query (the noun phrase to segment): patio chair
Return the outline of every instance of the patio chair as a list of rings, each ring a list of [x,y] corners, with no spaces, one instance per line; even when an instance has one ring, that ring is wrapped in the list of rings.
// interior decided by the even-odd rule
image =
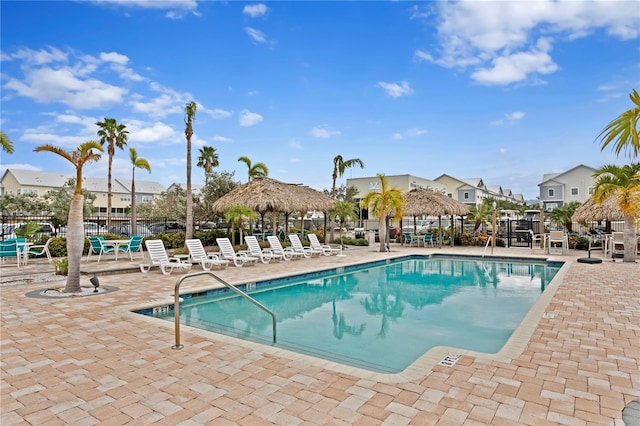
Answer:
[[[188,239],[184,242],[189,252],[189,258],[191,262],[200,264],[203,270],[210,270],[214,266],[218,266],[222,269],[228,267],[229,261],[224,259],[220,259],[216,254],[207,254],[200,239]]]
[[[233,261],[234,265],[237,267],[242,267],[245,263],[249,265],[256,263],[259,259],[258,257],[250,256],[245,252],[235,252],[233,246],[228,238],[216,238],[216,242],[220,249],[221,257],[229,261]]]
[[[44,245],[35,245],[30,247],[28,253],[37,256],[41,256],[45,253],[47,257],[50,264],[53,262],[51,254],[49,250],[49,246],[53,238],[49,238]]]
[[[17,245],[17,241],[14,240],[0,241],[0,261],[3,265],[6,258],[16,258],[17,265],[18,269],[20,265],[20,254]]]
[[[334,248],[327,244],[321,244],[316,234],[310,233],[307,236],[310,242],[310,246],[313,250],[320,251],[326,256],[329,256],[340,253],[341,250],[338,248]]]
[[[303,257],[303,253],[297,253],[290,247],[283,248],[278,237],[276,236],[268,236],[267,239],[270,245],[272,252],[277,255],[282,255],[285,260],[299,259],[299,258]]]
[[[158,266],[164,275],[170,275],[173,269],[177,269],[187,271],[192,267],[191,263],[187,262],[183,262],[179,259],[174,257],[173,258],[169,258],[162,240],[147,240],[145,243],[150,260],[149,263],[139,265],[142,273],[146,273],[152,268],[150,267]]]
[[[323,253],[322,249],[321,251],[314,251],[311,247],[307,247],[303,246],[299,237],[297,234],[289,234],[288,237],[291,243],[291,246],[294,252],[298,253],[302,253],[305,258],[309,258],[316,254],[318,255]]]
[[[545,236],[542,234],[535,234],[533,230],[529,230],[530,237],[531,249],[531,253],[533,254],[536,247],[545,246],[545,240],[544,242]]]
[[[91,245],[88,253],[87,262],[92,255],[98,255],[98,262],[100,261],[103,254],[107,254],[115,251],[114,247],[105,246],[103,243],[104,238],[102,238],[99,236],[89,236],[88,238]]]
[[[284,260],[284,255],[274,253],[272,249],[268,248],[262,248],[259,243],[257,237],[253,236],[245,236],[245,243],[247,244],[248,250],[246,251],[249,255],[260,258],[263,263],[269,263],[273,259],[280,260]]]
[[[557,247],[557,244],[559,244],[563,255],[568,251],[568,238],[563,231],[551,231],[547,239],[547,253],[549,253],[553,247]]]
[[[434,247],[437,243],[437,236],[438,235],[429,233],[424,235],[424,241],[423,239],[424,244],[422,244],[426,247],[428,245],[430,245],[432,247]]]
[[[141,257],[144,258],[143,249],[143,244],[142,246],[143,237],[137,235],[131,237],[128,245],[124,245],[119,247],[119,251],[129,254],[131,260],[133,260],[132,253],[140,253]]]
[[[624,238],[624,232],[613,232],[610,241],[610,248],[611,258],[614,258],[618,256],[623,257],[625,249]]]

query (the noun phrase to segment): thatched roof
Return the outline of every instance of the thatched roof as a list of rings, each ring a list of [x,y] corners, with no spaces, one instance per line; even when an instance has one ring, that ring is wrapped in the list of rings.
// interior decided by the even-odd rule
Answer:
[[[462,216],[469,214],[469,206],[468,206],[440,193],[421,188],[415,188],[405,194],[404,214],[410,216],[428,215],[435,216],[455,215]]]
[[[251,181],[237,187],[217,200],[212,206],[213,212],[223,213],[235,205],[241,205],[252,209],[261,214],[268,212],[280,212],[284,213],[303,212],[314,210],[326,212],[335,208],[335,200],[328,195],[304,185],[284,183],[267,177],[254,177]]]
[[[595,221],[606,221],[623,220],[624,216],[618,204],[618,195],[612,195],[605,200],[602,204],[596,204],[591,197],[580,206],[576,210],[572,216],[572,221],[580,223]]]

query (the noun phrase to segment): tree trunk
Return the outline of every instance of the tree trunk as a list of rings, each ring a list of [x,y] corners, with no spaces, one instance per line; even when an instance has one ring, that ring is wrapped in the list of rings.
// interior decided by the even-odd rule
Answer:
[[[635,262],[637,246],[638,243],[635,231],[634,216],[624,216],[624,232],[623,236],[624,244],[624,253],[623,262]]]
[[[382,252],[386,252],[386,240],[385,236],[387,231],[386,230],[386,218],[383,216],[379,218],[379,251]]]
[[[135,166],[132,174],[131,193],[131,236],[137,235],[137,223],[136,210],[135,187]]]
[[[68,272],[66,285],[64,291],[66,293],[77,293],[81,291],[80,284],[80,268],[84,244],[83,214],[84,196],[81,194],[74,194],[71,200],[69,211],[66,237],[67,241],[68,265]]]
[[[191,174],[192,170],[191,159],[191,138],[190,134],[187,138],[187,173],[186,190],[187,194],[186,205],[186,224],[185,239],[192,239],[193,235],[193,199],[192,195]]]

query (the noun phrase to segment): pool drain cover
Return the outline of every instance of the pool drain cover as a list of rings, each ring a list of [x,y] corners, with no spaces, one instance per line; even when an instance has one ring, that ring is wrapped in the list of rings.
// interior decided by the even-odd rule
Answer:
[[[459,359],[463,356],[459,354],[449,353],[439,362],[439,365],[450,367],[454,366]]]

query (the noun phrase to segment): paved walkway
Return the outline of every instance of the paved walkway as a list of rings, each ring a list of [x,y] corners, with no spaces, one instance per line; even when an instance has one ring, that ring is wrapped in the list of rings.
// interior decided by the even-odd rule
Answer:
[[[606,261],[596,266],[574,262],[584,251],[557,257],[571,262],[549,302],[532,322],[531,336],[514,356],[493,358],[466,354],[452,367],[436,365],[405,375],[383,375],[337,367],[331,363],[184,327],[181,334],[184,350],[173,350],[173,324],[134,314],[129,309],[171,299],[178,273],[166,278],[158,271],[100,276],[101,285],[119,287],[118,291],[96,296],[59,299],[35,299],[24,296],[29,291],[64,285],[64,281],[44,282],[46,274],[29,284],[12,284],[9,278],[16,270],[6,266],[0,267],[1,325],[0,425],[21,424],[131,424],[310,425],[545,424],[598,424],[623,425],[622,409],[640,396],[640,265]],[[374,253],[372,248],[348,249],[346,259],[322,258],[240,268],[230,267],[219,274],[232,284],[327,267],[412,253],[447,252],[452,249],[410,248],[393,245],[390,253]],[[82,268],[114,269],[139,263],[103,261]],[[529,256],[529,250],[496,248],[496,256]],[[21,273],[49,270],[48,262],[32,261]],[[476,248],[455,249],[456,253],[482,254],[482,250]],[[193,282],[185,281],[184,290],[196,288]]]

